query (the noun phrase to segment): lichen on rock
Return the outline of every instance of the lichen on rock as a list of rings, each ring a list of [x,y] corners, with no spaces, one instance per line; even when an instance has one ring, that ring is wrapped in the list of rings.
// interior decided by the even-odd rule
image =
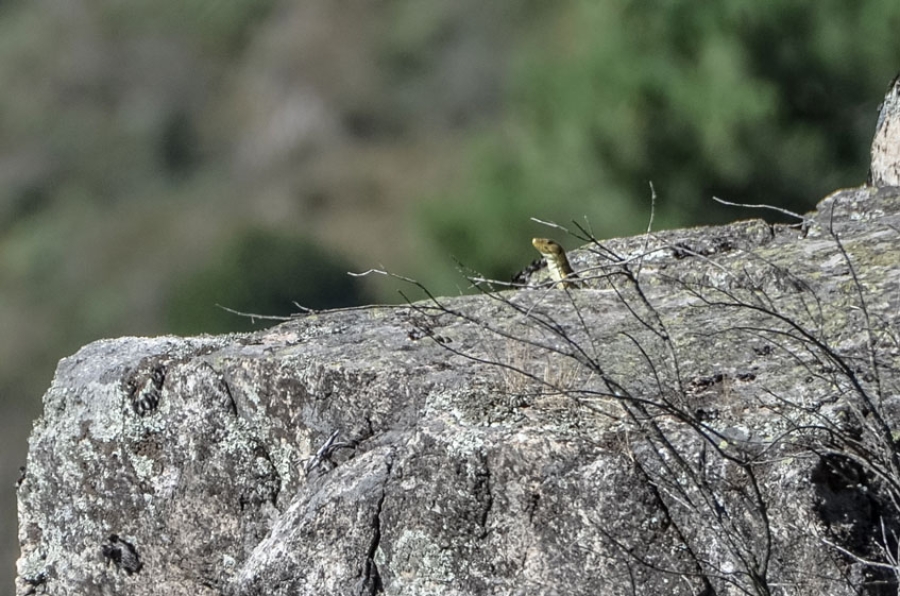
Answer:
[[[736,594],[791,584],[791,594],[856,594],[893,577],[857,560],[878,557],[879,524],[898,527],[887,486],[897,479],[883,431],[900,428],[896,398],[898,288],[900,201],[899,189],[859,188],[831,195],[800,229],[754,221],[606,241],[569,252],[581,286],[578,290],[533,289],[310,314],[257,333],[203,338],[127,338],[94,342],[61,362],[31,438],[26,475],[18,489],[21,548],[17,594],[210,594],[247,595],[342,594]]]

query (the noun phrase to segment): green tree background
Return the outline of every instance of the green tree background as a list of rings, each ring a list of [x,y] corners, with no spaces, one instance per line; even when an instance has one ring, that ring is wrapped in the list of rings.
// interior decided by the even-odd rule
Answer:
[[[473,163],[460,201],[445,197],[425,214],[426,225],[441,244],[474,267],[498,278],[522,261],[521,240],[534,230],[526,215],[560,222],[587,217],[598,237],[637,232],[647,226],[651,180],[659,194],[656,225],[661,228],[720,222],[747,215],[712,204],[712,195],[743,203],[767,203],[802,212],[832,190],[864,181],[875,104],[896,67],[900,43],[892,28],[900,22],[900,6],[877,2],[859,4],[794,2],[757,3],[734,1],[705,3],[614,0],[609,2],[576,1],[529,29],[528,44],[514,59],[508,103],[497,127],[473,142]]]
[[[270,315],[296,312],[295,301],[311,308],[400,299],[391,280],[349,280],[345,271],[382,267],[417,278],[438,293],[467,291],[451,257],[494,278],[508,278],[535,257],[528,239],[549,232],[529,219],[587,222],[598,238],[635,233],[647,227],[651,180],[658,194],[656,228],[669,228],[764,215],[718,206],[710,197],[805,211],[834,189],[863,183],[878,104],[900,61],[900,4],[886,0],[699,3],[675,0],[499,0],[279,1],[170,0],[75,3],[11,0],[0,4],[0,348],[0,411],[4,426],[0,479],[10,485],[24,460],[25,438],[57,361],[93,339],[120,335],[215,332],[247,329],[247,321],[215,308],[217,304]],[[14,500],[8,491],[0,500],[0,556],[7,571],[17,555]]]

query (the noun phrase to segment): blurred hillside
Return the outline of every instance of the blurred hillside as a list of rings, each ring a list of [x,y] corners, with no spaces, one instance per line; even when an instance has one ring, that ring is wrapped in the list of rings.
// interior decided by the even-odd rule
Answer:
[[[296,313],[295,301],[311,308],[400,299],[395,282],[346,277],[345,272],[381,267],[419,279],[439,294],[465,289],[451,255],[491,276],[507,278],[534,258],[530,236],[547,233],[528,218],[588,221],[598,238],[634,233],[646,228],[651,179],[658,193],[656,228],[723,221],[762,214],[723,209],[710,201],[712,194],[737,202],[774,204],[802,212],[833,189],[863,183],[878,101],[900,65],[900,5],[886,0],[752,3],[736,0],[708,3],[629,1],[441,0],[234,0],[8,1],[0,3],[0,372],[0,407],[4,426],[0,479],[8,487],[24,459],[25,439],[57,360],[96,338],[125,335],[215,333],[247,329],[251,322],[216,309],[216,304],[264,314]],[[9,490],[0,499],[0,557],[6,563],[16,558],[14,504]]]

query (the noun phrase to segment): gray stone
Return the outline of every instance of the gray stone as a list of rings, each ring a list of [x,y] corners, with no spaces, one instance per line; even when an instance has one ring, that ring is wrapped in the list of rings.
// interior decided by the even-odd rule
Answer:
[[[868,177],[868,184],[876,187],[887,186],[900,186],[900,74],[891,81],[880,108],[876,129],[871,147],[870,162],[870,169]]]
[[[900,189],[859,188],[833,194],[799,228],[748,220],[726,226],[664,232],[588,245],[569,254],[585,289],[538,288],[427,301],[406,306],[357,308],[306,315],[258,333],[213,337],[127,338],[94,342],[60,363],[31,438],[26,474],[18,489],[21,549],[16,594],[436,595],[817,594],[896,593],[896,577],[853,558],[878,559],[882,521],[889,532],[899,527],[890,483],[900,481],[891,453],[900,414],[896,331],[900,294]]]

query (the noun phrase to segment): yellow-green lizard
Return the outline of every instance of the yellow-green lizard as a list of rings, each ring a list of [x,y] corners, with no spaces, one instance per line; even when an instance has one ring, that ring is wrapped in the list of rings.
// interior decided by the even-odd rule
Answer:
[[[579,286],[571,279],[578,277],[570,265],[564,250],[558,243],[551,239],[543,238],[533,238],[532,243],[535,248],[540,252],[545,259],[551,276],[553,280],[559,282],[557,285],[560,289],[571,288],[576,288]]]

